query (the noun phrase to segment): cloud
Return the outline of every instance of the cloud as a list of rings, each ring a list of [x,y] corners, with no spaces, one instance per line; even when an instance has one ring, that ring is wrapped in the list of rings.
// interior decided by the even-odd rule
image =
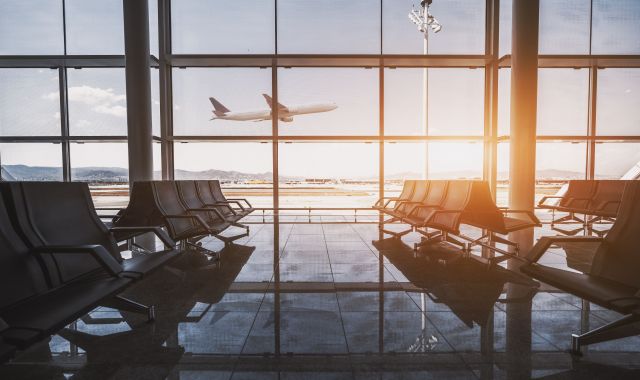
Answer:
[[[82,86],[76,86],[68,88],[68,95],[69,101],[85,105],[91,108],[94,112],[119,117],[126,117],[126,96],[123,94],[118,94],[111,88],[106,89],[84,85]],[[59,100],[59,92],[52,92],[43,96],[44,99],[51,100]]]
[[[118,117],[126,117],[126,113],[127,111],[126,107],[118,105],[109,106],[103,105],[99,105],[95,107],[94,106],[93,110],[99,113],[112,115]]]

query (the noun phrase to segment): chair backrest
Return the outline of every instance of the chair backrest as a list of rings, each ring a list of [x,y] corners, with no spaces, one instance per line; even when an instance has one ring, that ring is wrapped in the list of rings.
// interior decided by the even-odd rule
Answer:
[[[29,298],[46,291],[48,287],[41,265],[38,262],[37,257],[29,252],[29,249],[23,241],[20,235],[16,231],[8,214],[4,199],[0,196],[0,248],[0,286],[2,290],[0,293],[0,311],[7,307],[25,299]]]
[[[403,184],[403,188],[399,196],[397,197],[401,200],[409,200],[411,197],[414,191],[415,186],[417,181],[415,180],[405,180]]]
[[[430,186],[430,182],[426,180],[417,180],[414,187],[414,190],[410,198],[411,202],[422,202],[428,193],[429,188]]]
[[[107,249],[116,260],[122,261],[117,244],[97,215],[90,197],[87,183],[71,182],[21,182],[5,184],[3,191],[11,203],[10,211],[15,225],[19,229],[26,244],[31,248],[45,246],[98,244]],[[43,262],[50,277],[51,285],[56,286],[61,283],[72,281],[81,276],[100,270],[100,266],[90,255],[66,254],[56,254],[43,257]]]
[[[210,180],[209,183],[210,188],[212,195],[217,201],[221,201],[222,202],[226,201],[226,198],[222,192],[219,180]]]
[[[596,252],[591,269],[591,274],[599,276],[620,283],[635,287],[640,288],[640,240],[640,181],[629,181],[626,185],[615,223]]]
[[[200,198],[198,192],[195,182],[191,180],[179,180],[175,181],[176,185],[180,198],[183,202],[186,207],[190,208],[200,208],[204,207],[204,204]]]
[[[595,193],[592,198],[588,208],[593,212],[607,216],[616,216],[625,186],[628,181],[620,180],[599,180],[597,186]]]
[[[163,216],[174,215],[188,215],[186,208],[180,200],[176,184],[172,181],[152,181],[151,184],[156,205],[159,211]],[[196,225],[193,219],[182,218],[178,219],[167,218],[165,224],[169,231],[170,235],[174,238],[182,233],[195,227]]]
[[[208,180],[197,180],[194,181],[199,196],[204,205],[211,205],[216,203],[218,201],[214,197]]]
[[[568,207],[578,209],[586,209],[590,200],[594,194],[597,186],[597,182],[592,180],[571,180],[568,185],[567,192],[560,201],[559,205],[562,207]]]
[[[430,180],[429,190],[427,195],[422,201],[423,205],[434,206],[439,206],[443,201],[445,197],[447,191],[448,181],[444,180]]]
[[[474,181],[460,180],[453,180],[448,182],[446,195],[440,207],[444,210],[464,210],[469,202],[472,187]],[[433,217],[430,225],[435,227],[444,229],[451,232],[456,232],[458,231],[461,213],[445,213],[441,214],[438,214]]]
[[[165,223],[160,212],[157,207],[152,187],[152,181],[136,181],[133,184],[130,194],[130,199],[127,207],[122,214],[114,218],[114,225],[119,227],[146,226],[160,226]]]
[[[473,181],[470,196],[461,220],[465,223],[477,226],[481,226],[493,231],[500,231],[505,229],[505,223],[503,214],[494,202],[489,185],[488,181]]]
[[[192,209],[199,208],[205,208],[205,205],[199,196],[195,181],[189,180],[183,180],[179,181],[175,181],[179,194],[180,198],[185,206]],[[200,211],[191,212],[196,215],[200,215],[205,221],[220,221],[220,218],[214,212]]]

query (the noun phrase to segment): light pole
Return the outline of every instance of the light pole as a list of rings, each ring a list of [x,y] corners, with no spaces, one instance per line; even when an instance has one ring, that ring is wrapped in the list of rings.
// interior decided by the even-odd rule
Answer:
[[[429,8],[433,0],[422,0],[418,9],[416,9],[414,5],[409,13],[408,17],[417,27],[419,32],[423,33],[423,54],[428,56],[428,35],[430,30],[434,33],[438,33],[442,28],[442,26],[433,15],[429,12]],[[423,119],[424,135],[427,136],[429,131],[428,124],[428,69],[426,66],[423,70]],[[424,177],[428,179],[429,175],[428,142],[426,142],[425,149],[425,162]]]

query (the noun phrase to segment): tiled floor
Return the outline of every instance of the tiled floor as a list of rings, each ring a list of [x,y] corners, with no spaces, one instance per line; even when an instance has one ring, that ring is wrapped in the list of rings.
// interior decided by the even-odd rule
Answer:
[[[576,297],[536,283],[518,272],[515,259],[494,269],[474,259],[462,259],[455,249],[440,245],[415,253],[408,245],[419,240],[419,235],[410,234],[402,238],[405,244],[389,239],[380,240],[377,223],[333,223],[341,219],[334,216],[325,224],[293,224],[295,217],[289,217],[274,230],[274,224],[252,224],[250,236],[223,250],[220,262],[210,261],[200,253],[188,252],[168,270],[159,271],[128,291],[128,298],[157,307],[157,320],[149,325],[138,316],[101,307],[52,338],[19,355],[12,363],[0,367],[0,379],[98,379],[121,378],[156,379],[347,379],[508,378],[640,378],[640,336],[588,347],[582,359],[573,358],[567,351],[572,333],[602,325],[619,317],[615,313],[587,303]],[[557,248],[543,258],[543,263],[560,267],[588,265],[584,247],[567,248],[567,252]],[[214,239],[207,239],[205,246],[218,250],[222,246]],[[544,227],[536,231],[535,237],[556,233]]]

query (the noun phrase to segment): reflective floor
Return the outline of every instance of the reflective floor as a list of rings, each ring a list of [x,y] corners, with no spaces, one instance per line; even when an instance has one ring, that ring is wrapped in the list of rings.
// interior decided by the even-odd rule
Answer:
[[[290,216],[251,225],[251,235],[224,249],[218,263],[198,252],[187,252],[170,267],[159,271],[126,292],[130,299],[157,306],[157,320],[150,325],[137,315],[99,308],[50,339],[21,354],[11,363],[0,367],[0,379],[308,379],[417,379],[440,378],[480,379],[521,378],[640,378],[640,336],[587,347],[581,359],[568,354],[570,336],[615,320],[619,315],[532,280],[518,272],[516,259],[489,268],[480,258],[463,258],[457,249],[439,243],[414,254],[411,243],[421,240],[415,232],[404,237],[403,242],[379,236],[378,224],[339,216],[318,216],[311,225],[306,217]],[[542,258],[541,263],[581,271],[589,262],[589,253],[583,246],[556,248]],[[525,233],[518,237],[524,252],[532,242],[533,235]],[[223,248],[215,239],[207,239],[204,244],[211,249]],[[557,234],[547,227],[535,231],[535,236]],[[402,229],[400,224],[389,228]]]

